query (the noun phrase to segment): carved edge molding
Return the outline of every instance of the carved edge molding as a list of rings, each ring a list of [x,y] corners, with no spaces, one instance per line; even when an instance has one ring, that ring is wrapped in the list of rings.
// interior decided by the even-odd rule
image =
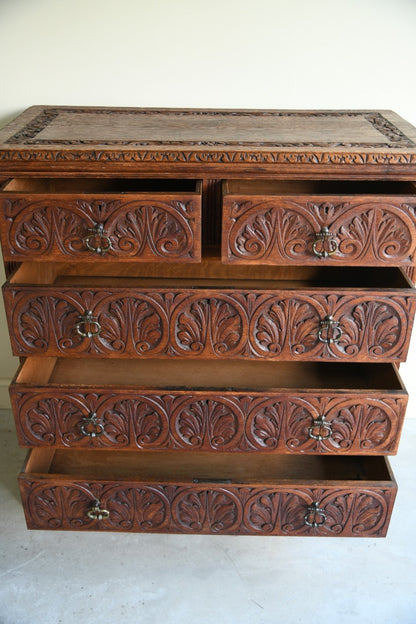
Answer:
[[[167,151],[97,150],[90,151],[28,150],[0,150],[0,161],[25,162],[82,162],[143,163],[161,163],[170,164],[174,163],[217,164],[248,164],[259,163],[263,164],[318,165],[412,165],[416,165],[416,153],[350,152],[315,152],[303,151],[299,152],[247,151],[207,151],[203,150],[193,151],[171,150]]]

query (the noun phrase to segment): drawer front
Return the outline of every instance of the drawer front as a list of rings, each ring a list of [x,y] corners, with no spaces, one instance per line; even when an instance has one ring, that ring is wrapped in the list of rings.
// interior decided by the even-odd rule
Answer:
[[[257,263],[282,265],[293,264],[364,265],[368,266],[403,265],[412,266],[415,260],[416,236],[416,196],[407,197],[305,196],[246,196],[225,195],[223,203],[222,258],[223,262]]]
[[[402,361],[406,358],[415,308],[415,294],[412,289],[381,291],[347,289],[343,292],[326,292],[322,290],[259,291],[179,289],[97,288],[87,290],[52,286],[27,287],[10,284],[3,289],[14,354],[19,356],[41,354],[71,356],[106,355],[110,357],[257,358],[274,360],[351,361]]]
[[[397,391],[373,390],[349,392],[344,391],[316,390],[310,393],[304,390],[251,392],[176,391],[172,390],[156,391],[101,387],[87,387],[80,389],[47,387],[20,387],[15,382],[10,389],[19,445],[33,447],[163,450],[232,452],[293,453],[313,454],[332,453],[359,455],[396,453],[408,396]]]
[[[54,260],[101,262],[108,260],[130,260],[171,262],[199,262],[201,258],[201,192],[159,195],[126,193],[117,196],[84,194],[78,196],[49,194],[32,196],[18,194],[0,196],[0,206],[3,253],[5,260],[16,261],[32,259],[49,261]]]
[[[278,486],[273,487],[202,484],[154,484],[135,482],[117,482],[34,479],[24,477],[19,480],[28,528],[35,529],[123,531],[159,533],[320,536],[385,537],[396,493],[395,485],[383,487],[362,483],[352,486],[327,486],[317,487],[300,484],[296,487]]]

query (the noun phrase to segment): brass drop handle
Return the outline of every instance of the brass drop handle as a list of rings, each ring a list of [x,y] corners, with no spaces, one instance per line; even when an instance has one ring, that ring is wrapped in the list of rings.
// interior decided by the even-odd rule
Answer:
[[[320,328],[318,332],[318,337],[320,341],[329,344],[338,343],[341,338],[342,334],[342,330],[340,326],[339,327],[339,322],[334,319],[332,315],[327,315],[324,319],[320,321]]]
[[[101,255],[107,252],[111,249],[111,241],[108,235],[104,230],[104,225],[101,223],[95,225],[93,229],[88,230],[89,234],[83,239],[83,241],[89,251],[91,251]]]
[[[313,244],[312,249],[313,253],[320,258],[326,258],[335,254],[338,250],[338,242],[334,239],[334,234],[330,232],[326,226],[323,226],[319,232],[315,233],[315,240]]]
[[[109,517],[110,513],[109,511],[103,508],[101,508],[101,504],[99,500],[96,500],[89,511],[87,513],[88,518],[92,519],[93,520],[101,520],[106,519]]]
[[[79,320],[76,325],[76,330],[79,335],[83,337],[90,338],[99,334],[101,330],[101,326],[97,319],[93,316],[92,311],[85,311],[83,315],[80,315]]]
[[[84,436],[92,438],[102,435],[104,431],[104,427],[97,419],[97,414],[94,412],[90,413],[88,417],[84,417],[81,422],[81,431]]]
[[[326,421],[324,416],[321,416],[317,419],[313,420],[312,425],[308,429],[308,434],[309,438],[314,439],[320,441],[325,440],[331,437],[332,433],[332,428],[330,423]]]
[[[313,502],[312,505],[308,506],[306,512],[304,516],[304,525],[315,528],[321,526],[326,522],[327,518],[325,511],[319,507],[317,502]]]

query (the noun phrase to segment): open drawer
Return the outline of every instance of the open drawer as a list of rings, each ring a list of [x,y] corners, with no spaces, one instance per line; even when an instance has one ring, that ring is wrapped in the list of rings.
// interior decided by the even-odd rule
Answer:
[[[63,259],[102,262],[109,259],[125,260],[198,262],[201,257],[201,205],[202,183],[194,180],[89,179],[85,178],[38,179],[14,178],[5,184],[0,194],[0,208],[3,255],[6,261],[41,260]]]
[[[401,265],[412,266],[415,261],[416,236],[416,185],[405,182],[377,182],[306,180],[291,181],[277,180],[228,180],[223,183],[222,256],[223,262],[275,264],[312,264],[380,266],[385,265]]]
[[[113,266],[107,263],[109,274],[94,275],[88,264],[71,266],[57,263],[23,263],[3,289],[13,351],[14,355],[89,356],[160,358],[256,359],[308,361],[402,361],[406,358],[416,305],[416,292],[400,268],[391,267],[265,267],[253,267],[248,276],[240,273],[242,267],[222,264],[209,258],[198,264],[163,264],[127,265],[122,277],[112,275]]]
[[[34,529],[55,529],[258,535],[300,535],[385,537],[397,487],[387,461],[380,457],[301,457],[278,455],[250,455],[191,453],[180,454],[170,453],[104,452],[33,449],[19,478],[28,527]]]
[[[25,361],[10,388],[18,438],[21,446],[38,447],[143,450],[213,451],[315,454],[394,454],[397,449],[407,402],[407,393],[393,364],[374,364],[289,363],[256,361],[220,362],[202,360],[198,362],[157,360],[65,359],[30,357]]]

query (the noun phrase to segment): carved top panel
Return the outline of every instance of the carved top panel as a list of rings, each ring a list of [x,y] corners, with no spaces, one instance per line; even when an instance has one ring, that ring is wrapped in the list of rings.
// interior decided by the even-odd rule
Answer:
[[[250,165],[260,163],[300,165],[305,164],[337,165],[348,164],[416,165],[416,130],[391,111],[358,110],[332,111],[224,110],[151,109],[76,107],[36,107],[29,109],[0,132],[0,165],[9,161],[88,162],[100,161],[132,164],[140,162],[173,164],[196,163],[211,168],[217,164]]]

